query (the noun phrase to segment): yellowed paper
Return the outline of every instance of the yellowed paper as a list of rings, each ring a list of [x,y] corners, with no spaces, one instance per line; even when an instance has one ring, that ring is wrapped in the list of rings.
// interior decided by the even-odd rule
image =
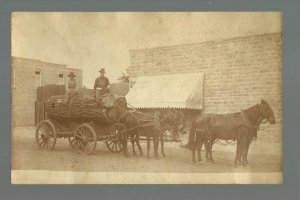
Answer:
[[[282,177],[282,15],[278,12],[109,12],[88,13],[40,12],[15,12],[11,14],[12,24],[11,81],[12,103],[12,157],[11,180],[13,184],[279,184],[283,182]],[[126,157],[121,153],[110,152],[106,144],[111,139],[104,139],[103,134],[110,136],[111,132],[101,132],[99,128],[92,126],[97,136],[96,148],[88,155],[79,154],[69,143],[68,138],[73,139],[77,127],[84,123],[90,123],[89,119],[73,122],[69,118],[57,119],[49,118],[44,105],[51,96],[56,95],[66,96],[73,93],[68,84],[71,72],[76,75],[76,91],[93,97],[96,78],[103,67],[110,83],[109,88],[111,92],[120,96],[125,96],[128,106],[145,113],[181,113],[184,119],[187,132],[180,132],[178,141],[164,141],[165,158],[161,153],[161,144],[158,149],[159,158],[155,160],[152,141],[150,148],[150,158],[147,158],[147,146],[145,138],[141,141],[142,157],[136,145],[135,150],[137,155],[133,155],[131,141],[127,144],[130,157]],[[257,136],[250,144],[248,155],[248,166],[234,164],[238,141],[217,139],[213,147],[212,152],[215,162],[206,162],[204,146],[202,150],[202,161],[192,162],[192,150],[181,147],[188,142],[190,126],[194,117],[206,113],[221,114],[240,113],[254,105],[263,105],[261,99],[266,101],[272,110],[276,122],[273,124],[262,114],[266,119],[262,120],[257,128]],[[56,130],[57,137],[53,150],[44,150],[38,147],[36,140],[36,131],[39,123],[45,119],[50,120]],[[42,133],[42,139],[47,140],[46,134]],[[63,92],[65,86],[68,93]]]

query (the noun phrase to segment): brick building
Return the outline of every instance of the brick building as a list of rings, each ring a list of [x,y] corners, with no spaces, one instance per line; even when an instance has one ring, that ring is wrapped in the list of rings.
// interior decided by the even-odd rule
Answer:
[[[273,109],[277,121],[276,125],[266,128],[262,128],[268,124],[263,124],[261,128],[263,132],[260,136],[266,140],[270,139],[279,143],[281,139],[282,105],[282,87],[281,83],[282,77],[282,37],[281,33],[270,33],[272,34],[255,35],[221,40],[190,44],[143,49],[130,50],[130,65],[128,72],[131,77],[148,76],[161,74],[203,72],[204,74],[204,112],[219,113],[223,113],[238,112],[255,104],[259,103],[262,98],[268,101]]]
[[[69,72],[73,72],[76,74],[77,84],[79,88],[82,87],[82,69],[69,68],[62,64],[54,64],[32,59],[22,58],[16,57],[12,57],[11,64],[11,73],[12,77],[11,81],[12,95],[12,126],[21,126],[34,125],[35,115],[34,103],[37,98],[37,87],[46,85],[51,84],[64,85],[67,81]]]

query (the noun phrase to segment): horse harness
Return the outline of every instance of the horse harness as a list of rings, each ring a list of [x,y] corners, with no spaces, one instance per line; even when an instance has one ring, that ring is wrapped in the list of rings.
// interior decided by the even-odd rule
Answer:
[[[263,115],[263,105],[261,104],[259,104],[259,116],[254,124],[251,123],[251,122],[245,113],[244,109],[243,111],[242,109],[240,113],[246,126],[254,133],[254,138],[258,137],[257,136],[257,130],[259,129],[259,125],[260,125],[264,118],[262,115]],[[206,120],[204,121],[206,130],[209,134],[209,139],[211,142],[212,138],[212,134],[210,129],[208,128],[211,127],[207,125],[207,121]],[[209,123],[210,125],[214,122],[213,121],[212,117],[209,117]],[[227,144],[232,144],[232,142],[227,142]],[[218,142],[219,141],[215,141],[214,143]],[[222,143],[223,145],[225,144],[223,143]]]

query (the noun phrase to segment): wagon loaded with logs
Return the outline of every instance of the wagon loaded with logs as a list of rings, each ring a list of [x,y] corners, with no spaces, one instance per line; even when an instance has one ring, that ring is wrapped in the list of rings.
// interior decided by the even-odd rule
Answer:
[[[121,140],[122,134],[119,127],[123,127],[118,121],[121,110],[127,110],[127,103],[125,97],[114,95],[110,93],[103,97],[101,101],[95,99],[95,98],[91,93],[90,95],[78,94],[71,98],[68,102],[64,102],[64,96],[62,95],[53,96],[47,99],[44,106],[46,118],[37,125],[36,132],[36,144],[42,149],[47,149],[52,150],[55,146],[56,142],[58,138],[67,138],[72,147],[76,149],[78,153],[87,154],[91,154],[95,149],[98,141],[105,142],[105,143],[110,152],[121,152],[123,147]]]

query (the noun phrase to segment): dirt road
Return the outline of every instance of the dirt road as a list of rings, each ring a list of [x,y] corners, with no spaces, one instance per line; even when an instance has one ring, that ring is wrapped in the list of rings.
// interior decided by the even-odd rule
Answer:
[[[23,127],[14,129],[12,137],[12,169],[17,170],[49,170],[72,171],[107,172],[174,172],[187,173],[191,172],[198,173],[211,173],[250,172],[281,172],[281,156],[268,154],[264,152],[259,153],[250,151],[248,156],[250,163],[245,169],[241,166],[235,167],[233,163],[235,146],[229,146],[225,147],[215,145],[216,147],[213,153],[216,163],[209,163],[204,160],[193,165],[191,158],[191,151],[180,148],[178,143],[169,143],[165,145],[165,151],[167,155],[165,158],[161,157],[157,160],[153,158],[153,152],[149,160],[145,156],[133,156],[126,158],[120,153],[115,154],[108,151],[104,143],[98,143],[95,152],[91,155],[80,155],[73,150],[66,139],[58,139],[54,151],[47,151],[39,150],[35,142],[34,135],[35,127]],[[142,145],[145,155],[146,149],[145,144]],[[129,144],[129,150],[131,153],[131,145]],[[204,156],[204,152],[201,154]]]

